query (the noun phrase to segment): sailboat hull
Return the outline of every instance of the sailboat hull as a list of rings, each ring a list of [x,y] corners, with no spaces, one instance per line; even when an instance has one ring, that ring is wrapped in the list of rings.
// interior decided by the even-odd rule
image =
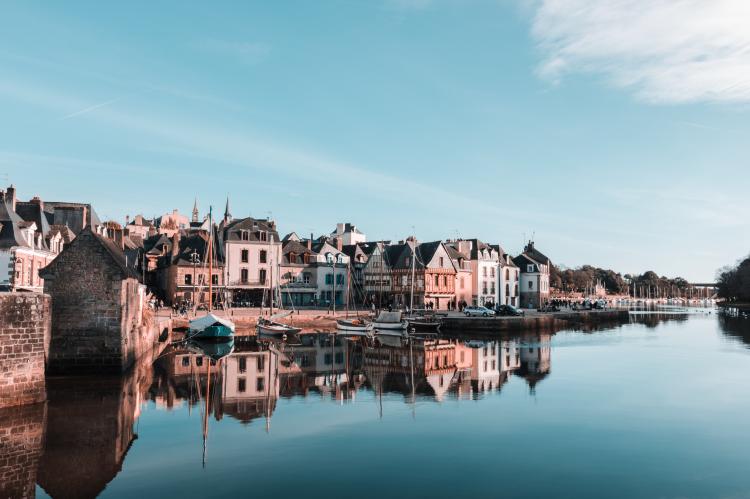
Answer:
[[[200,331],[195,332],[191,337],[204,340],[210,339],[217,340],[228,340],[232,339],[233,335],[233,331],[229,328],[223,325],[212,325]]]

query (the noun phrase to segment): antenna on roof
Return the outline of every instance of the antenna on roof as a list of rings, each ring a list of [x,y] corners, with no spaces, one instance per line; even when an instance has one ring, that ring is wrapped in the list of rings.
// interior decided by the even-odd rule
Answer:
[[[532,234],[531,241],[533,242],[535,239],[535,231],[533,231]]]

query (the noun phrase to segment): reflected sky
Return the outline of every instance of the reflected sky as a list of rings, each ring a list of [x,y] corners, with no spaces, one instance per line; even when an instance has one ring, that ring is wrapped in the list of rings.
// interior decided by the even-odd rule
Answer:
[[[167,352],[152,366],[141,366],[124,378],[85,380],[79,378],[50,380],[46,420],[46,439],[38,461],[37,497],[232,496],[380,497],[384,496],[451,497],[473,495],[513,497],[745,497],[750,495],[750,432],[746,431],[750,402],[749,320],[707,314],[678,316],[637,317],[633,323],[602,330],[531,334],[488,341],[468,336],[415,341],[398,346],[375,345],[318,335],[303,336],[298,346],[238,339],[231,354],[218,360],[183,347]]]

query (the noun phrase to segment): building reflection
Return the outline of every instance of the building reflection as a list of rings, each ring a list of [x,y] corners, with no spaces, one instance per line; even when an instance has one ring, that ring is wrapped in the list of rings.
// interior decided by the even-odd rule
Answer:
[[[140,415],[145,395],[152,381],[152,365],[138,365],[124,377],[74,378],[47,378],[48,391],[46,437],[37,475],[38,484],[51,496],[57,498],[81,498],[96,497],[119,472],[126,455],[137,436],[134,431],[134,424]]]

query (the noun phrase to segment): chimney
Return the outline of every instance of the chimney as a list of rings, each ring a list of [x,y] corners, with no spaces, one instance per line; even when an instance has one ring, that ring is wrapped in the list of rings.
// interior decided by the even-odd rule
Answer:
[[[307,240],[307,249],[311,251],[312,249],[312,233],[310,239]]]
[[[181,231],[177,230],[172,237],[172,247],[171,254],[173,257],[178,256],[179,252],[180,232]]]
[[[337,237],[335,240],[336,244],[336,247],[339,252],[341,252],[343,248],[343,240],[341,237]]]
[[[15,187],[12,185],[7,188],[5,196],[5,199],[8,204],[12,209],[14,212],[16,208],[16,198]]]
[[[125,224],[126,226],[129,225],[130,221],[130,219],[129,215],[126,215]]]

